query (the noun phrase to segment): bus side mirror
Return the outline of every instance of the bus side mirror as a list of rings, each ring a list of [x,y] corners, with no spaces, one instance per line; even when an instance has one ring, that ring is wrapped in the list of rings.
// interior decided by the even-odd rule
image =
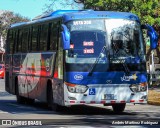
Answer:
[[[142,29],[146,29],[147,30],[147,34],[150,38],[150,48],[152,49],[156,49],[158,44],[158,36],[156,32],[153,27],[147,24],[148,25],[142,25]]]
[[[70,49],[70,33],[67,27],[65,26],[67,25],[62,24],[61,28],[62,27],[61,37],[62,41],[62,46],[64,50],[66,50]]]

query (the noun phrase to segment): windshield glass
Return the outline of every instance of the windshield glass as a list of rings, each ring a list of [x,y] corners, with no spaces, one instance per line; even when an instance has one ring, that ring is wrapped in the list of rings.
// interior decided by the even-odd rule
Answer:
[[[110,62],[113,63],[122,63],[126,62],[127,59],[132,59],[136,61],[145,61],[144,48],[143,44],[141,28],[140,29],[140,24],[134,21],[121,19],[107,19],[109,20],[105,20],[106,28],[107,34],[108,32],[108,36],[107,38],[110,45]],[[120,61],[121,60],[123,61]]]
[[[145,55],[142,37],[142,33],[141,30],[140,25],[138,22],[130,20],[118,19],[92,19],[88,20],[82,20],[70,21],[67,25],[70,31],[71,35],[71,39],[70,50],[66,50],[66,62],[69,63],[81,63],[79,64],[86,63],[95,63],[97,57],[100,56],[99,60],[98,60],[97,64],[103,64],[107,63],[107,58],[109,58],[111,64],[112,63],[136,63],[145,62]],[[106,52],[101,53],[101,51],[105,45],[106,47]]]
[[[66,59],[67,63],[93,63],[95,62],[97,57],[98,57],[102,49],[106,44],[105,38],[106,34],[105,29],[105,21],[103,20],[88,20],[86,21],[73,21],[68,24],[68,28],[70,29],[71,35],[71,42],[70,47],[71,49],[66,51]],[[106,57],[105,53],[101,53],[102,54],[98,62],[99,63],[106,63]]]

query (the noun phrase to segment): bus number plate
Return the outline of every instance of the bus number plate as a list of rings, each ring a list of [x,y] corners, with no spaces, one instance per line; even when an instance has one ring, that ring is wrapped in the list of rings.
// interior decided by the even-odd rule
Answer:
[[[107,100],[114,100],[114,94],[104,94],[104,99]]]

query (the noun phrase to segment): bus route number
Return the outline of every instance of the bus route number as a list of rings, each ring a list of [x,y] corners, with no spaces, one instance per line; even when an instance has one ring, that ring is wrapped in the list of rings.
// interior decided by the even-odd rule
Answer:
[[[85,25],[88,24],[86,25],[91,24],[91,21],[87,20],[85,21],[73,21],[73,25]]]

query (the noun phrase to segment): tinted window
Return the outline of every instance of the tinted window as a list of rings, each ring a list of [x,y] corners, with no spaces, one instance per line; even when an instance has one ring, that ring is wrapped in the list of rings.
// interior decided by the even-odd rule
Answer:
[[[47,46],[48,32],[48,24],[45,24],[41,26],[40,33],[40,43],[39,47],[40,49],[38,50],[42,51],[46,51],[47,50]]]
[[[37,51],[38,37],[38,26],[36,26],[32,28],[31,39],[31,51]]]
[[[49,24],[50,28],[49,41],[49,45],[48,50],[57,50],[57,44],[59,37],[59,22],[53,22],[55,23],[51,23]]]
[[[23,30],[22,37],[22,52],[27,52],[28,48],[28,35],[29,31],[28,28],[26,28]]]
[[[22,40],[22,30],[19,30],[17,33],[16,37],[17,36],[16,50],[16,52],[21,52],[22,44],[21,46]]]
[[[9,30],[8,38],[7,43],[7,51],[5,51],[11,54],[13,53],[13,48],[14,38],[14,34],[12,30]]]

